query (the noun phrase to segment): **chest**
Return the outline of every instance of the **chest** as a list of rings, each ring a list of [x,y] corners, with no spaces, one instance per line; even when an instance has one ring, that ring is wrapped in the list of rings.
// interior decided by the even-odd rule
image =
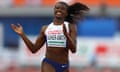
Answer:
[[[46,33],[45,31],[46,35],[59,35],[63,34],[63,29],[61,25],[59,26],[49,26],[46,31]]]
[[[63,28],[60,24],[60,26],[49,26],[46,31],[45,34],[46,36],[47,46],[52,47],[66,47],[66,38],[63,32]]]

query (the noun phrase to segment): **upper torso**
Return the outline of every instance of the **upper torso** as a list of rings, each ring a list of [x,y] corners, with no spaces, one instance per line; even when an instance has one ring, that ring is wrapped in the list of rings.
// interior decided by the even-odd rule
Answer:
[[[50,59],[60,63],[64,63],[68,62],[68,51],[67,44],[67,40],[63,32],[63,25],[62,24],[60,25],[54,25],[54,23],[49,24],[46,28],[45,32],[46,40],[46,45],[47,49],[46,53],[46,57]],[[68,22],[64,22],[64,23],[66,27],[68,33],[69,31],[69,23]]]

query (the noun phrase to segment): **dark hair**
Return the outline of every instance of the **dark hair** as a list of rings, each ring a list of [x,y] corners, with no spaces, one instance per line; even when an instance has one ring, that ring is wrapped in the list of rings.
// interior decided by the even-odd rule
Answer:
[[[74,23],[74,21],[72,17],[77,14],[79,13],[80,15],[80,11],[88,11],[90,9],[85,5],[81,3],[77,2],[75,3],[70,6],[69,5],[68,12],[68,16],[66,17],[66,21],[71,22],[69,23]],[[82,14],[82,13],[81,12],[81,14]]]

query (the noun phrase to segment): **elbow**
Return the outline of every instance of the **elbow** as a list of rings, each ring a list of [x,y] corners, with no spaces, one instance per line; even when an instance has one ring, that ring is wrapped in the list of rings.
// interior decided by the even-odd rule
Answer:
[[[35,54],[38,50],[39,48],[33,45],[32,46],[28,46],[28,48],[32,54]]]
[[[32,51],[31,50],[32,54],[34,54],[38,51]]]
[[[76,46],[70,46],[70,49],[72,53],[76,53]]]
[[[74,53],[76,53],[76,48],[71,48],[71,52]]]
[[[72,53],[76,53],[76,44],[74,44],[69,47],[71,47],[71,51]],[[76,42],[75,41],[75,43],[76,43]]]
[[[33,54],[37,53],[38,49],[35,49],[31,50],[32,53]]]
[[[39,48],[34,46],[34,47],[31,48],[32,55],[33,54],[37,53],[37,52]]]
[[[75,45],[72,50],[72,53],[76,53],[76,45]]]

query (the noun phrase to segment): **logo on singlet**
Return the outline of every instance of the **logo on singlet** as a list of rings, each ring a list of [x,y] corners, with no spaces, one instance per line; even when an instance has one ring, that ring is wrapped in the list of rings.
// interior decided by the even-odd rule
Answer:
[[[67,66],[68,65],[62,65],[61,67],[63,68]]]

